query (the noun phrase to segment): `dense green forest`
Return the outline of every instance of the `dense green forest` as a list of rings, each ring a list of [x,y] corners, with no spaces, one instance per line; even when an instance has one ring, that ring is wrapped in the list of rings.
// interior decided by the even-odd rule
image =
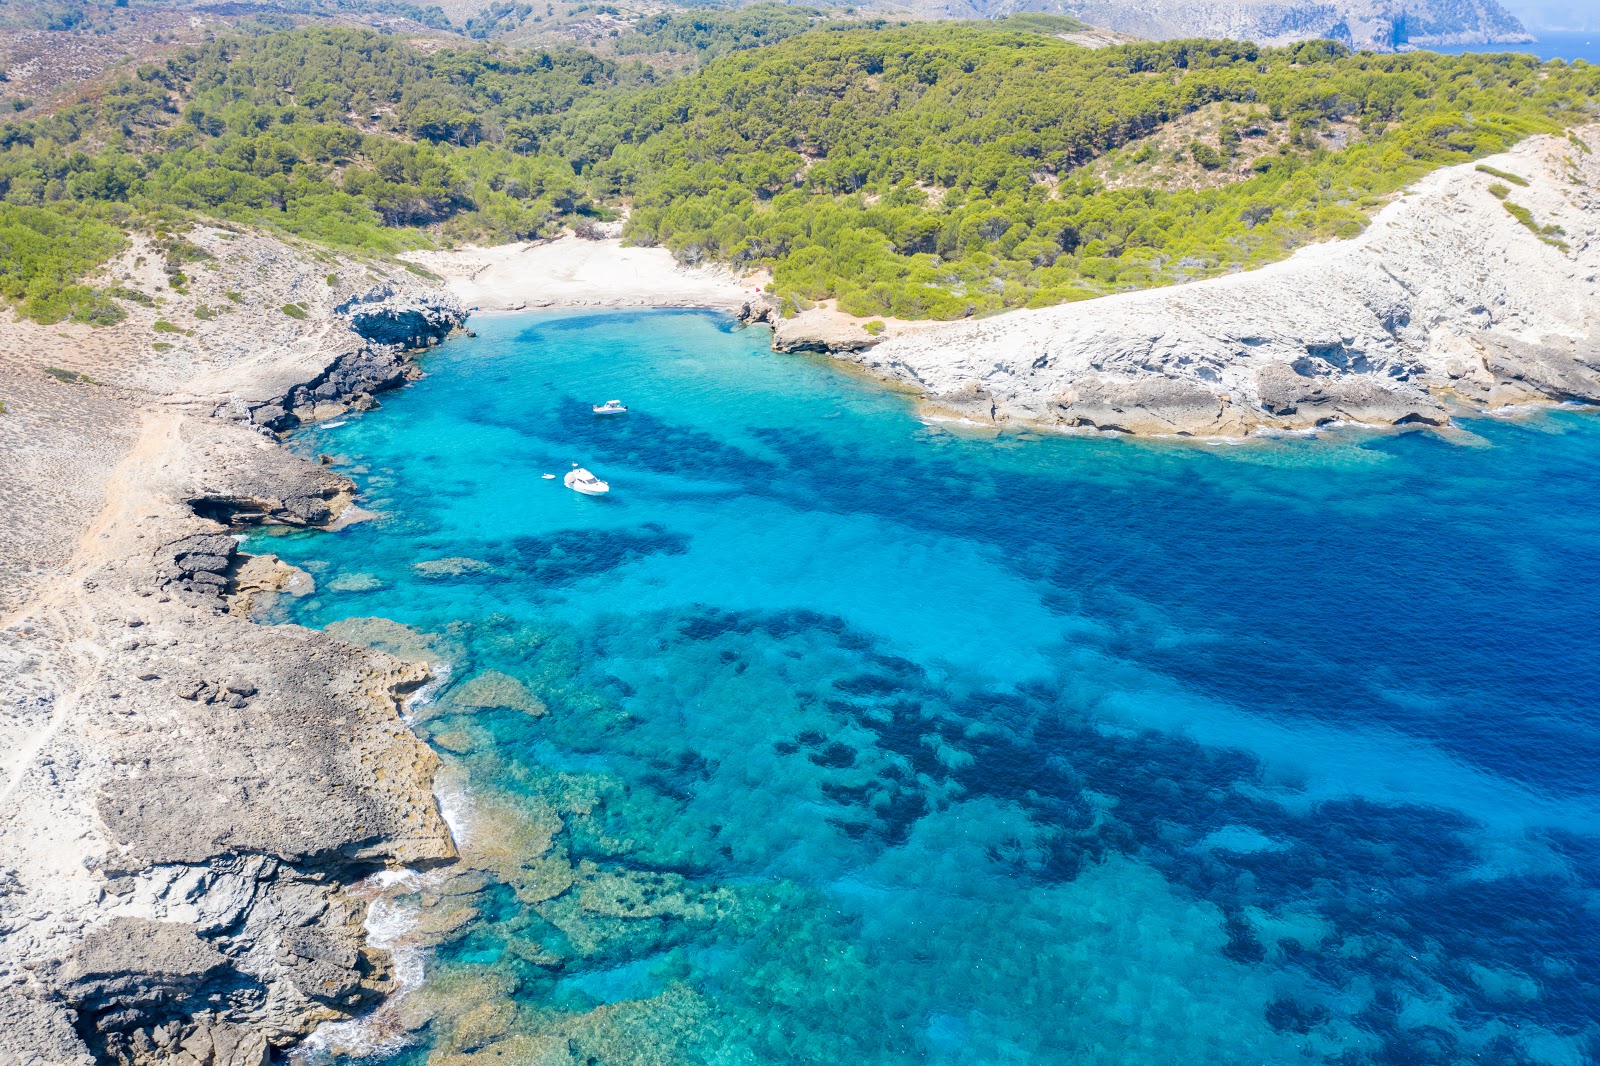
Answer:
[[[644,20],[635,36],[699,57],[691,72],[675,76],[644,60],[479,45],[424,52],[395,37],[360,30],[312,29],[241,34],[127,72],[81,101],[48,115],[0,122],[0,294],[37,318],[113,319],[112,299],[80,285],[83,276],[121,244],[123,230],[205,216],[275,228],[332,246],[382,253],[432,243],[529,238],[628,207],[627,240],[667,246],[682,259],[772,266],[775,292],[791,307],[830,297],[855,314],[945,318],[1182,280],[1269,261],[1304,243],[1357,232],[1380,199],[1431,168],[1500,150],[1531,132],[1559,130],[1592,115],[1600,95],[1600,68],[1503,55],[1351,54],[1327,41],[1270,51],[1241,42],[1179,41],[1090,50],[1056,38],[1074,24],[1033,15],[990,23],[866,24],[776,6]],[[1225,114],[1221,142],[1189,148],[1200,163],[1233,178],[1215,187],[1101,187],[1085,165],[1203,107]],[[1252,137],[1276,146],[1231,175],[1236,147]]]

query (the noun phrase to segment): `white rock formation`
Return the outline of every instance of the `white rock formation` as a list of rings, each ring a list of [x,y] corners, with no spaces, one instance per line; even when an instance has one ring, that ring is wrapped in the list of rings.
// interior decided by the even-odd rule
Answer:
[[[1237,435],[1339,422],[1444,424],[1452,412],[1540,401],[1600,401],[1600,159],[1568,139],[1540,135],[1484,163],[1527,179],[1529,186],[1510,188],[1509,200],[1529,210],[1538,225],[1564,231],[1545,240],[1520,223],[1489,190],[1499,179],[1468,164],[1436,171],[1382,210],[1359,238],[1306,248],[1282,263],[1222,278],[955,323],[909,334],[842,356],[916,388],[937,405],[976,418],[1156,435]],[[1600,127],[1577,131],[1589,144],[1600,146]]]
[[[346,887],[383,868],[421,868],[454,860],[455,849],[430,787],[439,760],[404,724],[397,702],[425,680],[425,669],[299,626],[253,624],[229,612],[229,593],[262,596],[295,576],[263,557],[242,558],[234,528],[260,521],[322,526],[339,517],[356,486],[278,446],[261,428],[375,403],[370,393],[407,380],[399,345],[433,343],[462,317],[449,295],[416,288],[401,271],[300,249],[269,235],[198,226],[184,238],[207,251],[181,288],[164,279],[159,245],[142,236],[104,274],[130,294],[127,320],[102,330],[69,323],[41,324],[0,316],[0,818],[0,1066],[263,1066],[322,1021],[356,1016],[399,985],[389,955],[365,942],[365,898]]]

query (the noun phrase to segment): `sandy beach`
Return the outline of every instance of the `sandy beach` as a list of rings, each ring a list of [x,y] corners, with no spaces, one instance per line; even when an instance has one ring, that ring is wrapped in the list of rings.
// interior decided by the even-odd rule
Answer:
[[[441,277],[444,285],[468,307],[486,311],[575,308],[705,307],[732,310],[760,299],[771,276],[764,270],[739,275],[725,267],[684,268],[663,248],[625,247],[619,239],[585,240],[570,235],[547,241],[445,251],[404,252],[400,257]]]

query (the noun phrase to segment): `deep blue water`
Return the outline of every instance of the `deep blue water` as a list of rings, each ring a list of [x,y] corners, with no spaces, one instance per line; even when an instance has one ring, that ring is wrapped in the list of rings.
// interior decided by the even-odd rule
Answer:
[[[960,434],[918,422],[909,401],[811,359],[771,354],[765,334],[705,313],[488,317],[429,357],[429,377],[340,428],[306,431],[298,446],[335,455],[385,517],[341,531],[257,538],[315,575],[320,587],[289,610],[307,625],[380,615],[426,632],[453,672],[419,722],[471,799],[468,859],[453,878],[403,898],[441,928],[394,1063],[555,1063],[1579,1063],[1600,1061],[1600,568],[1600,419],[1581,412],[1473,422],[1463,435],[1346,433],[1230,446]],[[538,477],[579,461],[612,483],[609,499],[586,499]],[[618,396],[634,410],[598,420],[587,405]]]
[[[1428,46],[1426,50],[1452,55],[1471,53],[1523,53],[1532,55],[1542,60],[1561,59],[1571,62],[1581,60],[1600,65],[1600,31],[1572,31],[1532,30],[1538,39],[1534,42],[1519,44],[1480,44],[1445,46]]]

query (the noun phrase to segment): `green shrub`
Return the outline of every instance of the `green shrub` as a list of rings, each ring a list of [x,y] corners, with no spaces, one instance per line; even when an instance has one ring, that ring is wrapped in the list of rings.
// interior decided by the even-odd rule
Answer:
[[[152,326],[153,330],[160,333],[181,333],[184,331],[180,327],[167,320],[156,320]]]
[[[44,373],[58,381],[67,384],[99,384],[95,380],[80,372],[53,367],[44,368]]]
[[[23,300],[20,309],[22,314],[42,324],[47,325],[67,321],[98,327],[114,325],[125,318],[124,310],[105,292],[88,286],[71,285],[59,288],[40,286]]]
[[[1503,184],[1497,182],[1490,185],[1487,190],[1491,195],[1501,200],[1505,200],[1508,196],[1510,191],[1509,187]]]
[[[155,298],[139,290],[123,286],[115,286],[106,290],[110,296],[149,308],[154,307],[156,303]]]
[[[297,304],[292,303],[281,306],[282,313],[296,320],[303,320],[307,318],[306,310]]]
[[[204,262],[215,258],[203,248],[181,237],[172,237],[163,242],[164,268],[169,277],[169,283],[175,288],[179,288],[187,284],[188,278],[182,268],[188,264]]]
[[[874,319],[863,324],[862,328],[870,335],[875,337],[881,334],[887,325],[881,320]]]
[[[1196,141],[1190,145],[1190,152],[1194,161],[1207,170],[1215,170],[1221,167],[1226,161],[1222,154],[1217,150],[1202,142]]]
[[[1483,164],[1479,164],[1475,167],[1476,171],[1498,178],[1520,187],[1527,187],[1529,184],[1528,180],[1514,174]]]
[[[81,214],[77,204],[62,204],[46,209],[0,202],[0,298],[19,303],[21,314],[47,325],[67,320],[94,325],[108,325],[123,318],[123,312],[105,292],[78,284],[80,279],[122,249],[127,241],[119,228]],[[4,187],[3,174],[0,170],[0,188]]]
[[[1539,226],[1530,210],[1509,200],[1504,200],[1502,205],[1516,220],[1537,236],[1542,241],[1565,252],[1570,250],[1567,243],[1558,239],[1566,233],[1560,226],[1554,225]]]

